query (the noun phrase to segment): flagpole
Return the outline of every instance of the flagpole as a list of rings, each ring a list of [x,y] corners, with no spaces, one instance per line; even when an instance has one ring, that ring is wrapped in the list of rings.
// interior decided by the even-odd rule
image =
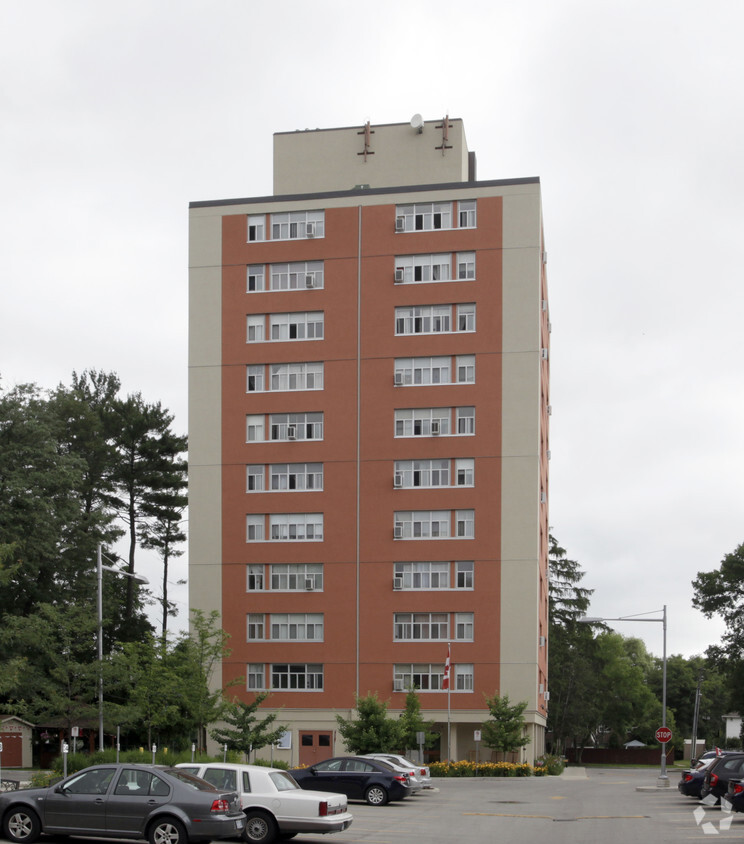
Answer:
[[[451,686],[450,675],[451,671],[450,652],[451,643],[448,643],[447,670],[447,703],[448,707],[447,720],[447,759],[449,763],[451,760]]]

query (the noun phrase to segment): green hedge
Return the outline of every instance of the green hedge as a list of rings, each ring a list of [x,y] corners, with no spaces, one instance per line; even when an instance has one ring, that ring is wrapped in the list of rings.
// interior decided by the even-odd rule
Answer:
[[[434,762],[429,765],[432,777],[518,777],[559,775],[564,767],[562,760],[553,756],[546,756],[536,760],[535,766],[525,763],[495,762],[482,762],[477,765],[474,761],[444,762]]]

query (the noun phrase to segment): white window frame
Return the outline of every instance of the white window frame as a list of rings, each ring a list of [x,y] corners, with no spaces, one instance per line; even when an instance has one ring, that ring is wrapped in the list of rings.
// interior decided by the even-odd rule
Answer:
[[[269,541],[278,542],[323,542],[323,513],[271,513],[269,517]]]
[[[453,202],[442,202],[420,203],[401,205],[396,207],[396,219],[404,218],[403,232],[447,230],[452,228]]]
[[[454,670],[452,671],[453,677],[452,692],[474,692],[474,669],[473,664],[465,664],[463,663],[452,666]]]
[[[273,641],[312,642],[322,642],[324,635],[324,613],[271,613],[270,618],[270,634],[269,638]]]
[[[459,303],[456,307],[456,314],[453,329],[455,333],[471,333],[476,331],[476,303]]]
[[[246,492],[249,493],[261,492],[265,491],[265,483],[266,469],[264,464],[248,464],[246,467]]]
[[[248,564],[246,567],[246,592],[264,591],[265,579],[265,569],[264,564]]]
[[[269,490],[275,492],[306,491],[304,492],[323,491],[323,463],[316,463],[294,463],[270,464],[269,471]]]
[[[455,279],[458,281],[476,280],[476,252],[462,252],[457,253],[455,263],[456,268],[455,273]]]
[[[246,687],[247,691],[262,691],[266,689],[265,676],[265,663],[251,663],[246,665]]]
[[[455,436],[471,436],[475,434],[475,406],[461,406],[456,408],[455,419]]]
[[[393,641],[397,642],[408,641],[446,641],[450,638],[449,633],[450,627],[449,612],[403,612],[393,614]]]
[[[395,477],[401,476],[402,488],[438,488],[450,486],[451,470],[451,460],[447,458],[432,458],[421,460],[409,460],[395,461],[394,466]]]
[[[474,561],[455,561],[455,589],[470,590],[474,589]]]
[[[269,265],[268,290],[272,292],[281,292],[318,289],[324,288],[324,261],[300,261],[294,262],[273,263]]]
[[[466,539],[474,539],[474,533],[475,511],[471,509],[455,511],[455,538]]]
[[[266,272],[266,268],[264,264],[259,264],[255,265],[248,265],[246,269],[246,290],[248,293],[261,292],[265,291]]]
[[[269,364],[269,388],[271,392],[308,391],[316,391],[323,390],[324,372],[324,362],[320,361],[309,362]]]
[[[246,416],[246,443],[259,442],[263,442],[265,434],[265,414],[251,414]]]
[[[451,510],[417,510],[415,511],[395,511],[394,516],[394,527],[402,526],[401,535],[397,537],[397,529],[394,536],[403,540],[415,540],[446,539],[450,538],[451,528]]]
[[[274,442],[298,440],[296,441],[322,441],[324,436],[324,415],[322,411],[301,413],[278,413],[270,415],[269,424],[269,441]],[[290,427],[291,425],[294,436],[290,438]]]
[[[266,314],[249,314],[246,318],[246,343],[259,343],[265,341],[265,330]]]
[[[402,589],[409,591],[441,591],[450,589],[450,562],[425,561],[394,562],[394,577],[400,577],[402,584]]]
[[[306,311],[302,312],[277,313],[269,315],[269,342],[286,342],[320,340],[324,339],[324,311]]]
[[[428,334],[452,333],[452,304],[436,305],[402,306],[395,308],[395,334],[399,336]]]
[[[323,591],[323,563],[277,563],[270,565],[270,583],[271,591],[284,592],[309,591]],[[312,582],[312,588],[308,589],[308,582]]]
[[[474,612],[460,612],[454,614],[454,623],[453,627],[454,633],[454,640],[461,641],[474,641]]]
[[[304,692],[317,691],[323,691],[324,681],[324,666],[320,663],[272,663],[270,667],[270,673],[271,691],[300,691]],[[275,679],[280,676],[287,678],[286,685],[275,684]]]
[[[456,363],[454,372],[455,376],[455,383],[460,384],[471,384],[475,383],[475,355],[460,355],[456,357]]]
[[[460,200],[458,203],[458,228],[473,228],[477,227],[477,200]]]
[[[265,376],[266,367],[263,363],[258,365],[246,365],[246,393],[257,393],[264,392],[266,383]]]
[[[395,256],[395,278],[397,283],[407,284],[436,283],[453,281],[452,266],[452,253],[431,253],[429,254]]]
[[[442,685],[444,680],[444,663],[438,664],[416,664],[398,663],[393,666],[394,687],[399,687],[405,689],[414,689],[418,692],[426,693],[443,691]]]
[[[395,359],[394,364],[395,383],[404,386],[434,386],[451,383],[452,373],[452,359],[450,355],[442,356],[402,358]]]
[[[455,463],[453,477],[453,485],[460,487],[470,487],[474,486],[474,458],[456,458]]]
[[[450,435],[451,408],[443,407],[433,408],[399,408],[394,411],[394,434],[396,438],[440,436],[446,436]],[[432,422],[438,423],[439,435],[432,434]]]
[[[247,242],[261,242],[265,240],[265,230],[266,214],[259,214],[257,215],[247,215]]]
[[[246,542],[261,542],[265,541],[265,514],[246,514]]]
[[[265,615],[262,613],[248,613],[246,616],[246,641],[250,642],[255,641],[263,641],[265,638]]]
[[[278,240],[315,239],[324,237],[324,210],[314,210],[312,211],[279,212],[270,214],[271,222],[271,237],[272,241]],[[314,223],[314,232],[312,236],[308,234],[308,223]]]

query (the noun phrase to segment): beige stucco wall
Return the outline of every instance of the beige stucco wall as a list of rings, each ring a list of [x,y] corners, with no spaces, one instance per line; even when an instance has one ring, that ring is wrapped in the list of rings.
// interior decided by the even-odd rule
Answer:
[[[274,135],[274,195],[353,189],[357,185],[363,184],[378,188],[399,185],[432,184],[466,181],[468,176],[468,152],[463,123],[458,119],[450,119],[445,151],[441,150],[443,120],[425,121],[421,134],[408,123],[371,126],[369,151],[373,154],[364,155],[364,126],[279,133]]]

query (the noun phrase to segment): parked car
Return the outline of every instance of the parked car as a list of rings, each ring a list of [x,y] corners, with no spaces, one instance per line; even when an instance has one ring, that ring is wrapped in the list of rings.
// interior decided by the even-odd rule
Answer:
[[[680,779],[677,785],[679,792],[686,796],[700,798],[702,786],[706,771],[715,760],[720,757],[714,755],[707,758],[703,758],[695,765],[689,769],[682,771]]]
[[[364,800],[369,804],[375,806],[385,805],[388,801],[402,800],[410,794],[409,779],[407,775],[397,771],[382,760],[351,756],[349,757],[336,757],[322,761],[304,769],[293,769],[289,772],[303,789],[339,792],[346,794],[349,799]]]
[[[180,763],[176,767],[190,772],[221,788],[238,791],[246,820],[243,838],[253,844],[268,844],[280,837],[292,837],[298,833],[320,834],[344,831],[352,824],[353,816],[348,811],[346,794],[303,790],[286,771],[262,766],[224,763]]]
[[[220,790],[187,772],[162,766],[119,764],[105,764],[86,768],[49,787],[26,789],[0,795],[0,817],[3,837],[16,844],[32,844],[43,833],[129,839],[146,839],[152,844],[184,844],[188,842],[233,837],[242,834],[246,822],[235,790]]]
[[[423,788],[430,787],[431,781],[430,774],[430,770],[428,766],[420,765],[399,754],[387,753],[376,753],[372,754],[365,754],[366,758],[380,759],[387,762],[392,765],[396,765],[401,768],[409,772],[409,776],[418,783]]]
[[[736,812],[744,812],[744,780],[736,778],[729,778],[727,793],[721,797],[721,806],[729,811]]]
[[[744,751],[720,756],[706,770],[701,790],[701,798],[705,798],[709,795],[715,796],[717,804],[728,789],[728,783],[731,778],[741,778],[744,774]]]

